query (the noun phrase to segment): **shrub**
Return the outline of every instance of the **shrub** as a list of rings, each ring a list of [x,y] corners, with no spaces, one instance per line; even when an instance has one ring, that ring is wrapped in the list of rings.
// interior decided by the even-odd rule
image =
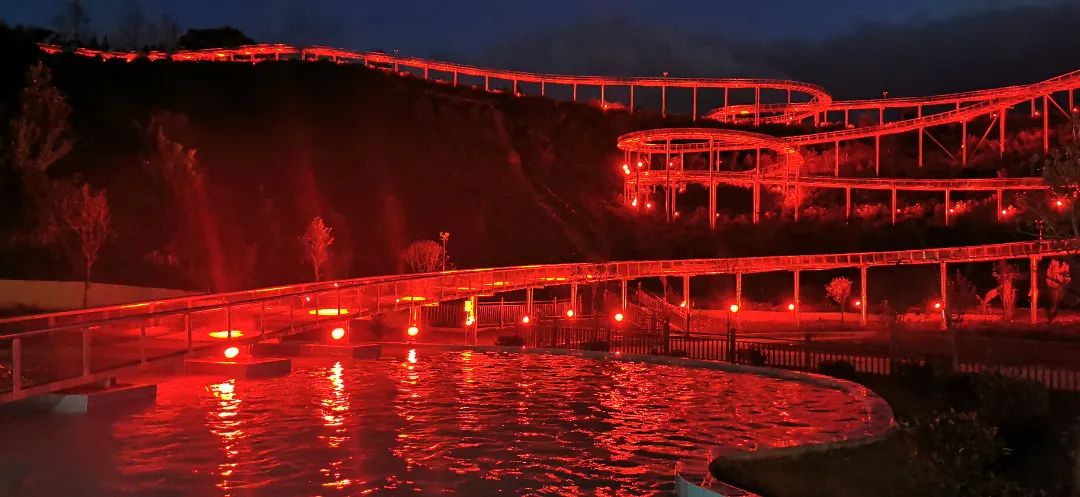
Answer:
[[[500,346],[524,346],[524,338],[520,336],[516,335],[501,335],[496,338],[495,345]]]
[[[824,375],[845,379],[854,379],[856,372],[854,365],[847,361],[843,360],[822,360],[818,366],[818,371]]]
[[[921,393],[925,393],[930,391],[936,386],[935,381],[936,376],[935,369],[932,363],[928,361],[923,362],[917,361],[901,361],[893,364],[892,373],[903,386],[913,391]]]
[[[592,351],[596,351],[607,352],[610,350],[610,346],[608,342],[603,340],[594,340],[592,341],[584,342],[581,346],[581,350]]]
[[[943,381],[947,401],[952,409],[975,412],[983,419],[1000,427],[1010,427],[1024,425],[1041,420],[1049,414],[1049,390],[1042,384],[1035,381],[1005,376],[998,373],[960,373],[950,375]]]
[[[755,366],[762,366],[766,365],[766,357],[760,350],[754,349],[748,349],[736,351],[736,358],[737,362],[746,363]]]
[[[687,357],[687,354],[688,355],[686,351],[681,349],[674,349],[669,352],[668,356],[681,357]]]
[[[952,410],[922,419],[918,419],[904,426],[903,432],[911,454],[912,476],[918,485],[932,495],[981,496],[998,492],[988,492],[996,480],[990,469],[1005,452],[994,426],[981,419],[974,413],[961,413]]]

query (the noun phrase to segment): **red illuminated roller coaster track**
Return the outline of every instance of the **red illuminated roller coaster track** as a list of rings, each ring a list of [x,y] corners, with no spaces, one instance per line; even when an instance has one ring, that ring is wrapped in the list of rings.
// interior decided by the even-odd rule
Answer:
[[[831,114],[842,113],[844,129],[782,138],[752,132],[718,129],[658,129],[627,134],[619,138],[618,147],[625,152],[625,199],[635,207],[647,188],[665,189],[665,211],[669,221],[676,213],[676,185],[701,184],[709,189],[710,226],[716,227],[716,187],[721,184],[749,187],[753,189],[753,221],[761,217],[761,185],[793,185],[798,199],[803,187],[845,189],[845,215],[851,216],[851,190],[890,190],[892,222],[897,218],[897,191],[936,191],[945,194],[945,224],[949,223],[952,191],[994,191],[1000,216],[1005,216],[1005,192],[1045,189],[1041,178],[930,179],[840,178],[840,143],[873,138],[875,149],[875,176],[880,172],[880,144],[882,136],[914,132],[918,135],[917,164],[922,167],[926,136],[950,157],[965,165],[997,125],[999,153],[1004,155],[1006,122],[1009,110],[1030,100],[1032,117],[1042,117],[1043,152],[1049,149],[1050,113],[1055,108],[1072,120],[1077,113],[1073,91],[1080,86],[1080,70],[1037,83],[933,96],[836,101],[819,86],[795,81],[763,79],[578,76],[500,70],[373,52],[355,51],[316,46],[303,48],[280,44],[262,44],[231,48],[142,54],[150,60],[245,62],[298,59],[304,61],[328,60],[337,63],[359,63],[404,74],[405,68],[421,72],[424,78],[446,76],[455,87],[461,77],[482,78],[484,90],[497,91],[491,81],[509,83],[515,96],[523,91],[523,85],[530,85],[546,96],[551,84],[570,88],[572,100],[578,100],[579,87],[599,88],[599,104],[604,108],[622,105],[608,100],[608,88],[627,87],[628,109],[635,110],[635,89],[657,87],[660,91],[660,112],[667,115],[669,88],[691,91],[691,116],[696,120],[699,113],[698,91],[722,91],[722,106],[704,115],[716,120],[757,125],[764,123],[801,123],[812,119],[814,125],[826,124]],[[833,147],[833,177],[802,175],[802,147]],[[718,153],[753,150],[756,164],[752,171],[720,171]],[[960,123],[963,140],[955,154],[929,133],[928,128]],[[79,48],[73,52],[81,56],[132,61],[141,55],[133,52],[111,52]],[[989,115],[989,124],[979,141],[968,151],[968,122]],[[877,112],[877,124],[856,128],[849,123],[852,111]],[[686,154],[707,154],[706,170],[683,170]],[[915,118],[886,122],[886,110],[915,111]],[[650,171],[642,169],[654,154],[664,155],[663,168]],[[761,150],[769,151],[776,157],[771,164],[762,164]],[[51,54],[63,51],[60,46],[40,44],[42,50]],[[1067,107],[1063,107],[1053,96],[1057,93],[1067,93]],[[733,98],[752,92],[751,103],[738,103]],[[767,97],[783,97],[780,102],[766,102]]]

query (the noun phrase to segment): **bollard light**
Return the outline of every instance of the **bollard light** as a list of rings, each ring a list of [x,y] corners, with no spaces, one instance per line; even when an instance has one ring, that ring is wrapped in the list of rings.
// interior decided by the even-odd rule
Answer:
[[[341,327],[338,327],[331,330],[331,338],[334,340],[339,340],[345,337],[345,329]]]
[[[224,354],[225,358],[229,359],[233,359],[237,357],[240,353],[240,349],[237,347],[229,347],[224,350]]]

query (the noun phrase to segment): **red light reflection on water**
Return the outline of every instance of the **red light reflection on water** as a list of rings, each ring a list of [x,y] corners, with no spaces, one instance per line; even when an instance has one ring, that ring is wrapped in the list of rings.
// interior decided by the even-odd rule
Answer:
[[[245,439],[245,433],[241,428],[241,422],[238,416],[241,400],[236,393],[236,383],[234,378],[225,382],[206,386],[206,390],[218,401],[216,407],[208,413],[207,424],[210,431],[221,439],[222,449],[224,460],[218,464],[219,480],[215,486],[225,491],[224,496],[229,497],[235,487],[233,483],[235,470],[238,466],[237,458],[239,453],[237,445]]]

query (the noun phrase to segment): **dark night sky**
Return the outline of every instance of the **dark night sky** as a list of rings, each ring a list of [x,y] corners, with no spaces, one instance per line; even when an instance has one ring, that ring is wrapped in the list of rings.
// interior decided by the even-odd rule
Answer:
[[[359,0],[162,0],[84,0],[97,31],[108,34],[123,10],[137,2],[151,18],[164,11],[174,16],[184,28],[232,24],[260,41],[277,40],[305,44],[324,44],[357,49],[400,49],[404,54],[430,55],[460,54],[469,58],[517,36],[571,28],[586,21],[601,21],[616,18],[629,25],[646,25],[687,35],[719,35],[729,38],[766,40],[792,36],[819,37],[842,33],[866,22],[917,23],[954,15],[1022,5],[1057,3],[1061,0],[692,0],[670,1],[622,0],[547,0],[540,2],[481,0],[396,0],[379,2]],[[48,25],[64,0],[1,0],[0,18],[10,23]]]

